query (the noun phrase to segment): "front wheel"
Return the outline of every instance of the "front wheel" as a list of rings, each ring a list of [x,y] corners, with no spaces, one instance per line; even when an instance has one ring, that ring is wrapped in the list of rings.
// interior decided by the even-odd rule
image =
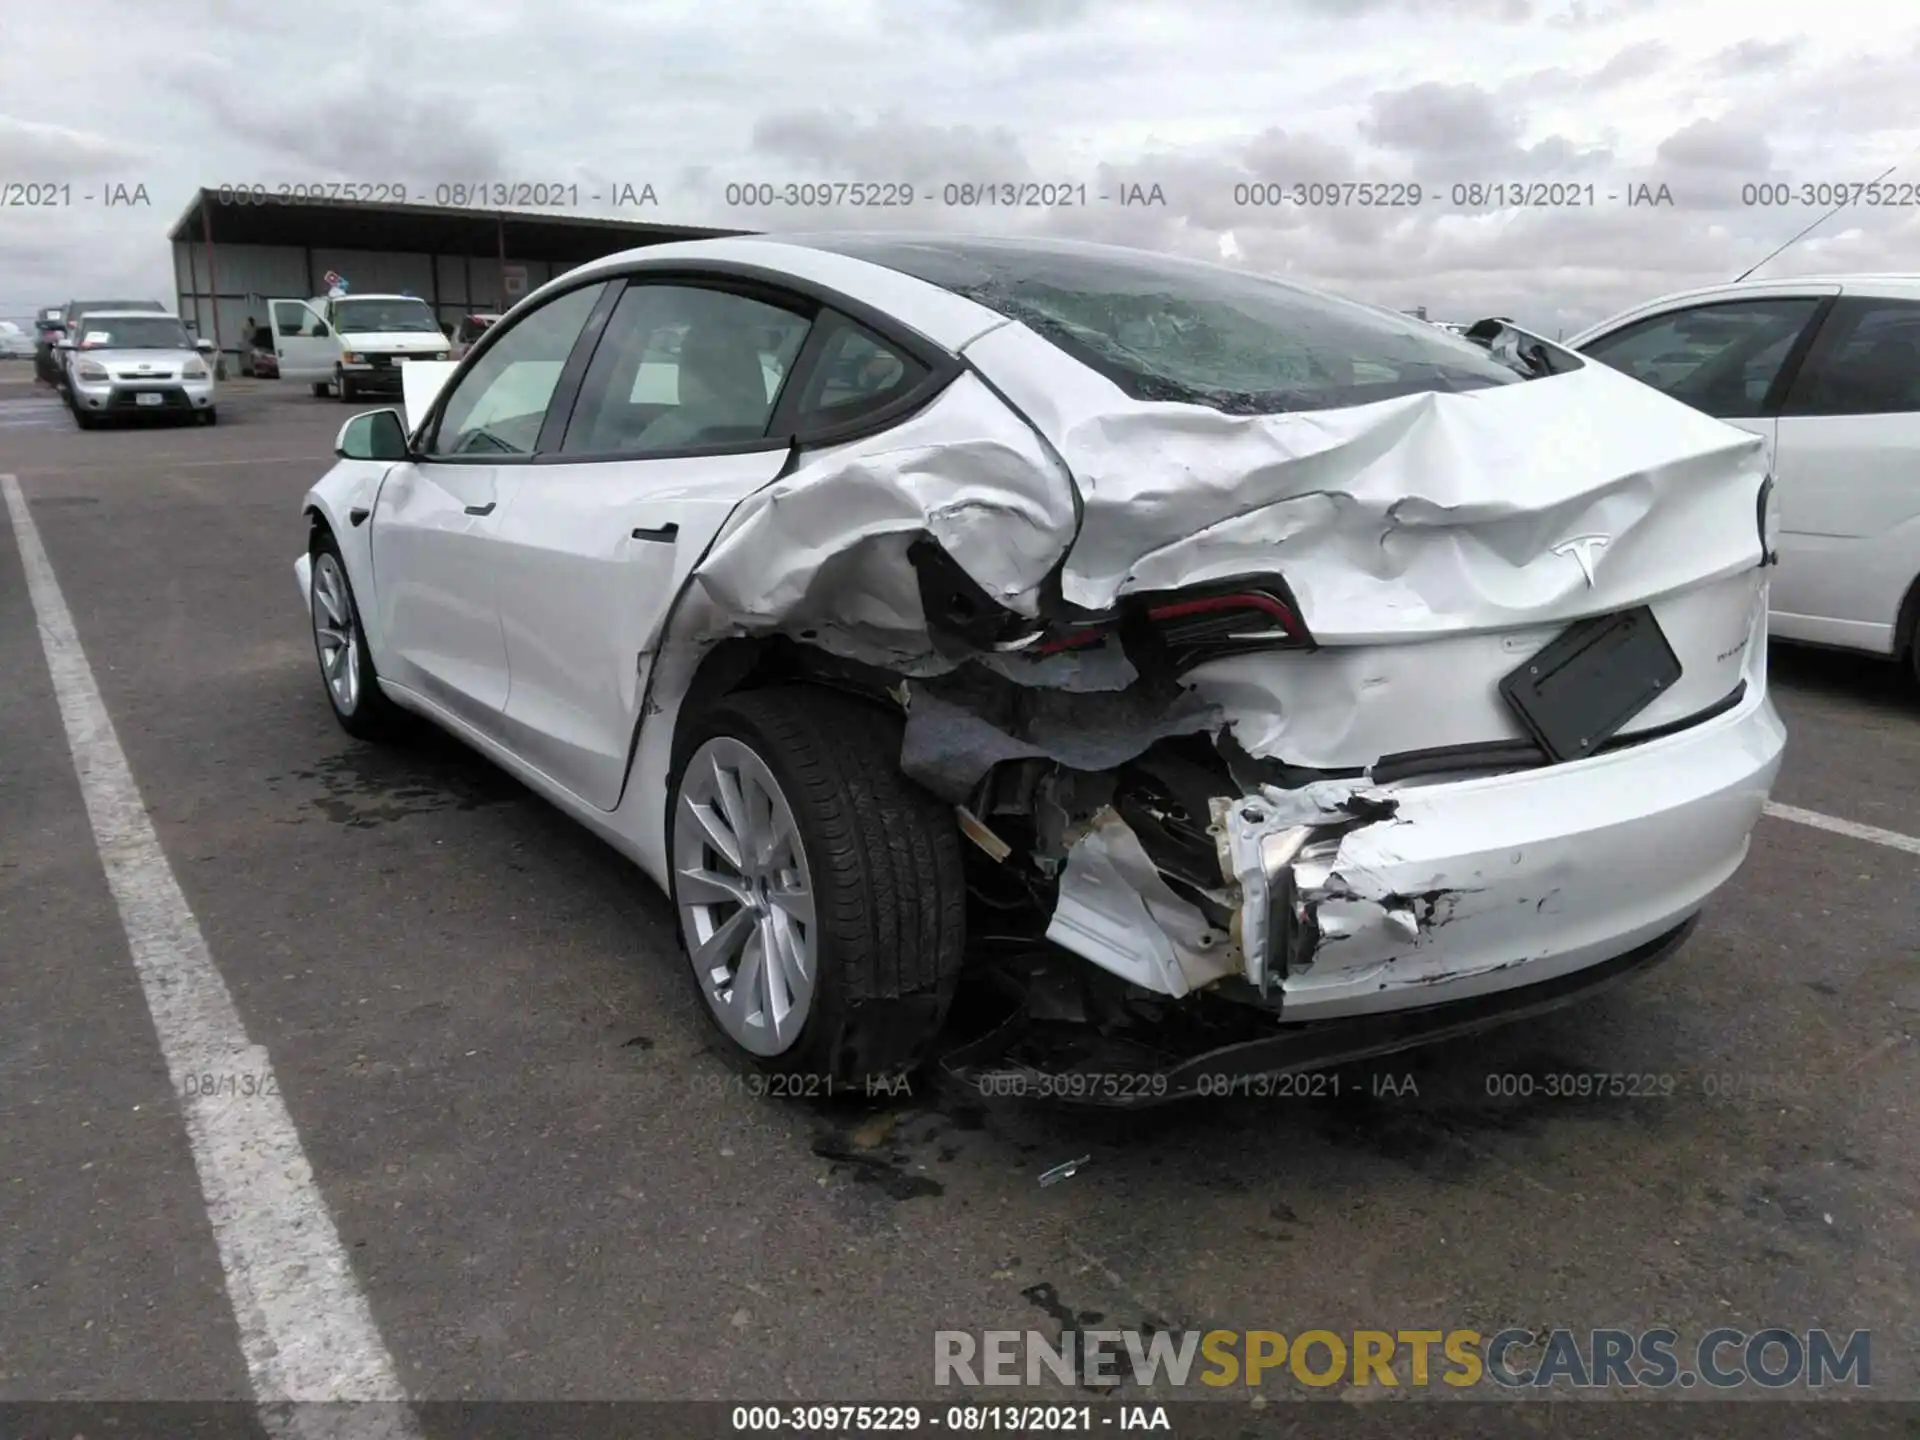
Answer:
[[[353,403],[357,398],[357,393],[350,379],[342,372],[336,370],[335,387],[337,398],[341,403]]]
[[[406,715],[381,691],[354,595],[338,545],[332,534],[322,533],[313,550],[309,600],[316,651],[325,690],[337,722],[352,736],[367,740],[387,740],[401,733]]]
[[[808,1094],[823,1095],[905,1075],[921,1064],[949,1009],[965,951],[965,889],[957,826],[951,809],[898,773],[901,722],[883,709],[835,692],[809,687],[783,687],[735,695],[697,719],[670,787],[671,894],[692,979],[734,1062],[765,1072],[806,1078]]]
[[[312,395],[317,398],[326,398],[329,392],[329,385],[325,382],[313,382],[310,387]]]
[[[210,427],[217,425],[217,408],[209,408],[198,413],[199,423]]]

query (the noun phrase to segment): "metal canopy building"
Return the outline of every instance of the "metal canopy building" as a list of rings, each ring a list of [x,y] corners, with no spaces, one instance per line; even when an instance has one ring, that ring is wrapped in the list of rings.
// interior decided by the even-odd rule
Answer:
[[[751,232],[517,211],[495,211],[410,204],[267,198],[241,203],[203,187],[171,230],[179,316],[200,336],[214,339],[230,358],[240,353],[247,316],[265,324],[267,300],[325,295],[330,271],[361,293],[412,293],[429,302],[445,324],[471,312],[499,312],[553,276],[591,260],[638,246]]]

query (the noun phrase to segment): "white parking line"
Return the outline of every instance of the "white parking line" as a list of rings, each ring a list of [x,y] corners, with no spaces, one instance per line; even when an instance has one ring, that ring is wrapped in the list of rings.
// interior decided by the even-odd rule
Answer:
[[[1920,838],[1803,809],[1768,801],[1764,812],[1772,817],[1881,845],[1920,856]]]
[[[92,831],[181,1108],[254,1392],[269,1430],[285,1437],[330,1434],[341,1413],[292,1401],[405,1401],[405,1394],[354,1275],[262,1046],[252,1043],[158,841],[17,480],[0,474],[30,596]],[[401,1440],[420,1434],[405,1404],[381,1404],[359,1414],[357,1431]],[[199,1077],[250,1077],[245,1096],[222,1084],[188,1084]]]

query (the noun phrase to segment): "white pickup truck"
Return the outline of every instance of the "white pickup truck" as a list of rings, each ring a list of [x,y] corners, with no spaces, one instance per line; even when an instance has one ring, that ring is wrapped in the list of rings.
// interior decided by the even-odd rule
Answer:
[[[268,302],[269,321],[281,379],[308,382],[317,397],[332,394],[347,404],[371,393],[402,394],[402,366],[412,360],[448,360],[451,344],[428,302],[412,295],[358,294],[307,299],[273,299]]]

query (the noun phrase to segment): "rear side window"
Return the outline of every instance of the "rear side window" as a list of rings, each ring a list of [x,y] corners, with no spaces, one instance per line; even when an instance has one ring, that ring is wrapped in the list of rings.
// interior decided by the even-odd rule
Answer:
[[[1025,324],[1138,399],[1195,403],[1238,415],[1353,406],[1413,393],[1466,391],[1522,382],[1530,376],[1471,343],[1416,319],[1269,278],[1157,254],[1056,242],[974,240],[920,243],[837,236],[811,243],[916,276]]]
[[[1822,302],[1816,298],[1780,297],[1695,306],[1632,323],[1582,345],[1582,352],[1659,390],[1673,398],[1719,418],[1749,418],[1759,416],[1787,358]]]
[[[825,342],[797,410],[798,423],[810,430],[835,426],[860,419],[917,387],[929,374],[928,368],[870,331],[850,321],[842,321]]]
[[[1920,411],[1920,302],[1862,299],[1841,301],[1823,328],[1823,337],[1783,409],[1786,415],[1829,416],[1910,413]]]

